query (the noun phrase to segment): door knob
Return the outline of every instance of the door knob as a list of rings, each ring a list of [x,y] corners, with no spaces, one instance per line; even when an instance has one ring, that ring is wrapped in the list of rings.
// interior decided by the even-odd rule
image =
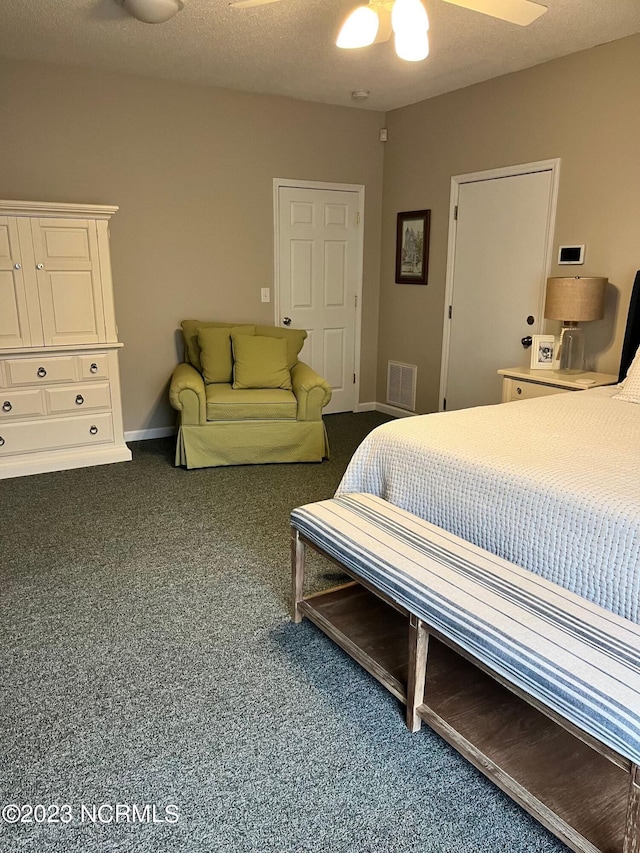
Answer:
[[[36,267],[38,270],[42,270],[44,268],[44,264],[40,263],[38,263],[37,262]]]
[[[287,326],[289,326],[291,323],[292,322],[290,317],[284,317],[283,320],[283,324]]]
[[[521,339],[521,343],[523,347],[523,348],[528,349],[532,344],[532,336],[526,336]]]

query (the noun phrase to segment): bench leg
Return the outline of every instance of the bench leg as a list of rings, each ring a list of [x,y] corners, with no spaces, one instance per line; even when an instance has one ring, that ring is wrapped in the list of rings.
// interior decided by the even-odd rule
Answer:
[[[632,765],[631,772],[631,778],[627,811],[625,832],[623,846],[623,853],[640,853],[640,765]]]
[[[291,612],[292,618],[295,623],[301,622],[303,617],[299,610],[298,605],[303,598],[304,575],[305,571],[306,545],[301,539],[298,531],[292,527],[291,530],[291,559],[292,581],[292,605]]]
[[[407,726],[411,732],[418,732],[421,726],[421,720],[417,713],[417,708],[424,703],[424,694],[429,636],[425,623],[411,613],[409,619],[409,632],[406,721]]]

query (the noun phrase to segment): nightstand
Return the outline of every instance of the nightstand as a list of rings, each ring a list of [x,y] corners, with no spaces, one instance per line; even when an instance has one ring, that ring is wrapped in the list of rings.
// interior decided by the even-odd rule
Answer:
[[[497,373],[503,376],[502,395],[502,402],[508,402],[581,390],[597,387],[616,384],[619,378],[615,375],[591,372],[563,375],[550,370],[534,370],[524,367],[499,369]]]

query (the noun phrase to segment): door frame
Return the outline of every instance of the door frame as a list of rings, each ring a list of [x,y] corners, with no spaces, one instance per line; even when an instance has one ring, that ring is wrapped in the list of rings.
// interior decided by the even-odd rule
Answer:
[[[551,171],[551,199],[545,245],[544,283],[549,275],[552,262],[560,167],[561,162],[560,157],[546,160],[453,176],[451,182],[448,241],[443,328],[438,410],[443,411],[449,363],[449,353],[451,329],[451,319],[449,315],[449,309],[452,305],[457,233],[457,224],[456,211],[461,185],[546,171]],[[541,332],[544,318],[545,285],[540,289],[538,316],[535,327],[532,327],[532,334]]]
[[[273,178],[274,241],[274,278],[273,282],[274,324],[280,326],[280,258],[279,254],[280,228],[279,218],[280,214],[279,189],[285,187],[315,190],[330,190],[354,192],[358,194],[357,250],[355,322],[354,337],[354,369],[356,380],[354,384],[354,412],[360,411],[360,382],[362,300],[364,256],[365,186],[360,184],[348,184],[277,178]]]

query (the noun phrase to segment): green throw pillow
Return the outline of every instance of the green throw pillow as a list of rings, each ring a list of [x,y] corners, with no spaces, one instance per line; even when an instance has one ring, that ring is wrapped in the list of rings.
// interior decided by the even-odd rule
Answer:
[[[252,336],[244,334],[233,334],[232,339],[234,364],[233,369],[233,389],[267,388],[291,390],[292,386],[288,365],[287,346],[285,339],[265,336]]]
[[[202,373],[202,367],[200,357],[201,350],[198,341],[198,333],[201,328],[227,328],[230,333],[232,328],[241,329],[247,334],[255,334],[256,328],[254,324],[245,324],[222,322],[206,322],[195,320],[183,320],[181,324],[182,328],[185,347],[185,360],[193,366],[198,372]]]
[[[231,335],[239,333],[249,336],[253,327],[213,327],[201,326],[198,331],[197,337],[200,350],[200,359],[204,380],[206,384],[221,383],[231,383],[233,379],[233,365],[231,343]]]
[[[307,337],[307,331],[303,329],[295,329],[280,327],[256,325],[255,335],[279,338],[283,338],[287,344],[287,350],[288,366],[290,371],[298,361],[298,355],[302,348]]]

